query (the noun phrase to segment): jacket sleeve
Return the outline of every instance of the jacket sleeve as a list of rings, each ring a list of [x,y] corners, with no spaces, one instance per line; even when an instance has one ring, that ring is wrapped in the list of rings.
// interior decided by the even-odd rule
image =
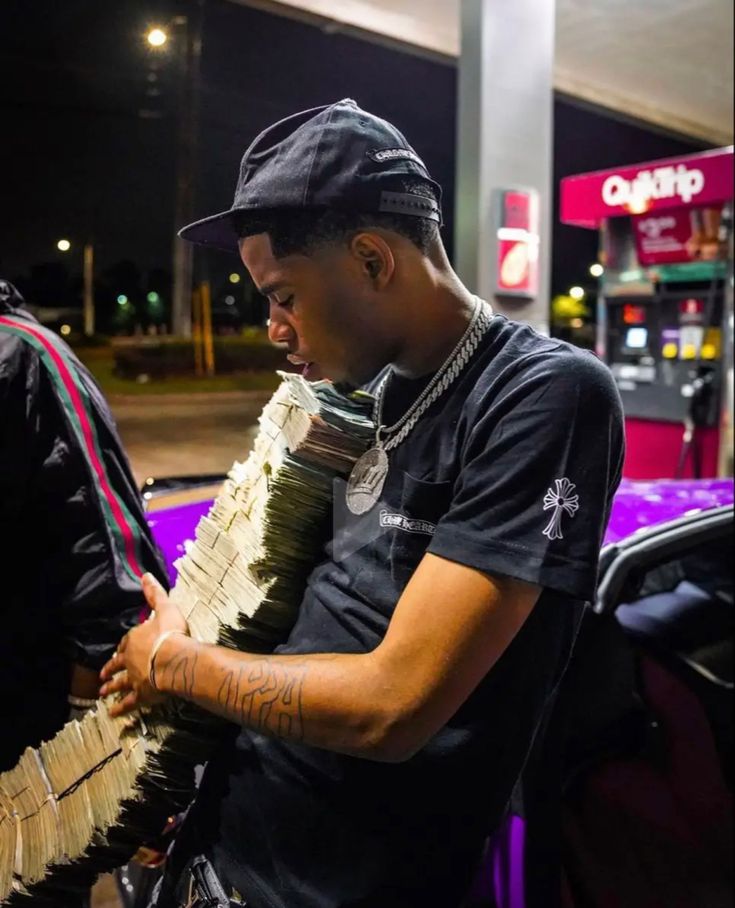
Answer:
[[[38,599],[61,634],[60,645],[70,660],[97,669],[104,663],[128,629],[138,622],[144,605],[139,579],[144,570],[153,572],[163,584],[167,582],[165,569],[145,520],[141,501],[107,404],[89,374],[69,355],[65,386],[42,362],[36,351],[25,346],[23,365],[9,381],[6,404],[13,426],[4,441],[5,457],[11,461],[17,486],[13,491],[16,531],[23,537],[17,541],[31,557],[34,574],[27,586],[28,595]]]

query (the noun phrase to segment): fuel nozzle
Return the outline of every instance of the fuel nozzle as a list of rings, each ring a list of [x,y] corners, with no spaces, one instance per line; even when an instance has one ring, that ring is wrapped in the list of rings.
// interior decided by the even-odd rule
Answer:
[[[705,365],[698,365],[691,384],[691,396],[689,400],[689,416],[694,426],[704,426],[708,424],[714,388],[715,373],[712,367]]]

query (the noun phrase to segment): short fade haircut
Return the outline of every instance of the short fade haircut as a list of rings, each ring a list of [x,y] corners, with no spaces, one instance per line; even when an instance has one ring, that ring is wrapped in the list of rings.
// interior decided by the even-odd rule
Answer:
[[[278,258],[290,255],[302,254],[307,255],[324,246],[348,244],[352,236],[363,230],[377,227],[392,231],[408,239],[425,255],[429,254],[439,235],[438,222],[426,217],[399,214],[327,208],[308,209],[266,209],[253,212],[242,212],[237,214],[235,223],[239,239],[264,233],[269,235],[274,256]],[[429,184],[412,182],[405,185],[402,190],[439,202],[433,189]]]

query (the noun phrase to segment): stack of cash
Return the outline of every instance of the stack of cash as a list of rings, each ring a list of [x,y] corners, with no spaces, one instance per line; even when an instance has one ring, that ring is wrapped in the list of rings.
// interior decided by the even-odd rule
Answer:
[[[0,800],[11,803],[10,812],[14,822],[15,860],[24,878],[32,882],[40,880],[44,875],[47,856],[57,857],[59,848],[56,813],[57,807],[50,786],[37,752],[28,748],[16,766],[2,776],[2,793]],[[7,878],[7,869],[0,873]]]
[[[347,472],[367,446],[372,434],[372,424],[365,414],[371,398],[347,398],[337,394],[328,382],[310,385],[299,376],[283,374],[284,382],[259,419],[260,430],[247,463],[234,465],[209,515],[200,520],[195,539],[177,565],[178,579],[172,597],[189,623],[192,635],[203,641],[216,642],[251,651],[268,651],[283,639],[294,622],[306,579],[325,541],[334,478]]]
[[[99,868],[79,865],[79,860],[101,845],[110,846],[105,834],[120,822],[128,805],[141,796],[140,776],[150,756],[160,744],[139,728],[133,730],[127,720],[110,717],[105,702],[100,702],[95,710],[91,711],[80,721],[71,721],[50,741],[35,749],[28,748],[14,768],[0,776],[0,902],[12,904],[26,892],[35,892],[34,905],[63,905],[64,901],[47,876],[50,866],[60,871],[63,888],[81,891],[88,887]],[[111,857],[101,866],[112,867],[120,863]]]
[[[284,639],[295,621],[307,577],[328,541],[334,480],[345,475],[369,445],[374,431],[369,415],[373,399],[364,394],[341,395],[327,381],[310,385],[298,375],[283,374],[283,382],[260,416],[260,430],[247,461],[235,464],[208,515],[203,517],[177,566],[178,576],[170,597],[184,615],[194,638],[251,652],[267,652]],[[184,808],[194,792],[194,767],[204,762],[226,724],[188,704],[174,701],[133,718],[112,719],[102,701],[80,721],[69,722],[51,741],[25,752],[16,767],[0,776],[0,903],[21,904],[32,894],[36,905],[64,905],[70,893],[83,891],[98,872],[123,864],[142,842],[160,833],[168,816]]]

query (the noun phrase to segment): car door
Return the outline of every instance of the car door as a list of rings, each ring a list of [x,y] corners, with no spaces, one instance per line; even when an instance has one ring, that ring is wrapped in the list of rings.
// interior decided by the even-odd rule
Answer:
[[[605,627],[604,640],[618,639],[613,657],[597,666],[597,675],[578,670],[577,689],[585,682],[585,710],[573,713],[571,733],[584,742],[584,727],[594,755],[573,776],[564,796],[562,825],[565,883],[564,906],[647,908],[704,905],[713,908],[730,904],[732,899],[733,585],[732,553],[733,513],[730,506],[688,514],[674,521],[640,531],[604,550],[598,593],[588,625],[596,633]],[[631,679],[642,706],[644,733],[635,746],[626,748],[623,739],[601,738],[610,728],[605,710],[617,676]],[[599,711],[604,721],[593,721]]]

